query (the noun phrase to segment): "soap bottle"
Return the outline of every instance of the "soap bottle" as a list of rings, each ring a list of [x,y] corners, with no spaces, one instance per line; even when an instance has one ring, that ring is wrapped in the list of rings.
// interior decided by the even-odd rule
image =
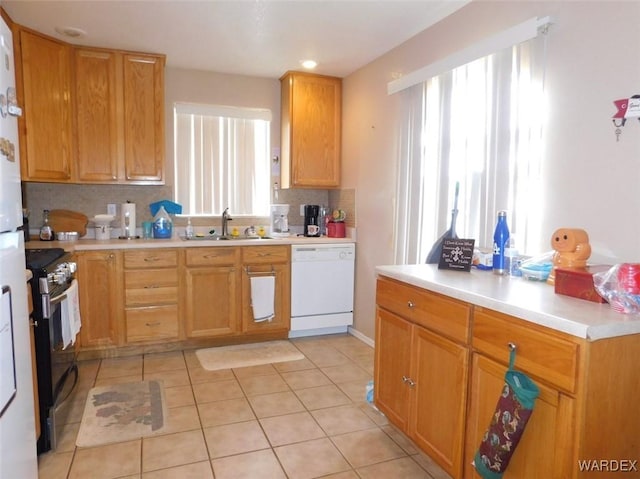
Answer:
[[[191,218],[189,217],[188,217],[187,222],[187,224],[185,228],[185,237],[188,238],[193,238],[194,234],[194,230],[191,222]]]
[[[43,223],[40,229],[39,238],[43,241],[54,241],[54,232],[49,222],[49,210],[45,209],[43,212]]]
[[[164,206],[160,206],[160,208],[154,218],[153,225],[153,237],[155,238],[164,239],[171,238],[172,234],[172,221],[169,215],[165,210]]]
[[[498,213],[497,223],[494,234],[493,253],[493,273],[500,275],[509,274],[505,267],[505,248],[507,247],[509,239],[509,231],[506,219],[507,212],[501,209]]]

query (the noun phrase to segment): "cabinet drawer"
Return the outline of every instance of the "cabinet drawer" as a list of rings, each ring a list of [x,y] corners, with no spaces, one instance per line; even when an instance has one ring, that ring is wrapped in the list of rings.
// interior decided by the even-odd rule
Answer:
[[[237,253],[238,255],[237,248],[229,247],[219,247],[199,248],[190,248],[186,249],[186,262],[187,266],[229,265],[236,263]]]
[[[381,277],[377,281],[376,299],[378,306],[395,313],[416,324],[423,326],[440,333],[460,342],[467,343],[469,339],[469,327],[471,307],[469,304],[459,301],[407,284]]]
[[[126,338],[127,342],[147,341],[174,338],[178,338],[178,309],[176,305],[131,309],[126,309]]]
[[[126,269],[158,268],[161,267],[174,267],[178,265],[177,250],[151,250],[137,250],[125,251],[124,256],[124,264]]]
[[[476,307],[474,311],[472,344],[475,349],[504,363],[508,363],[509,357],[508,343],[513,343],[517,346],[516,368],[528,373],[569,392],[575,392],[579,360],[580,344],[557,332],[492,310]]]
[[[178,300],[178,286],[156,286],[158,287],[146,288],[125,289],[125,299],[127,307],[138,306],[166,304],[177,304]]]
[[[252,246],[250,247],[244,247],[242,253],[242,259],[243,263],[281,263],[289,261],[290,246]]]
[[[178,286],[178,273],[177,269],[169,268],[171,269],[143,270],[126,271],[125,276],[125,289],[138,289],[143,288],[150,289],[167,286]]]

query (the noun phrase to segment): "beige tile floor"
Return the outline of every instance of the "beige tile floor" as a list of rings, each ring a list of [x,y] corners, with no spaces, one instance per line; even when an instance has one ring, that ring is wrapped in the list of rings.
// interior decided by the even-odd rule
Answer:
[[[39,456],[39,478],[44,479],[160,479],[164,478],[199,479],[292,479],[315,478],[354,479],[360,478],[445,479],[450,478],[365,400],[365,387],[373,373],[373,349],[352,335],[332,335],[292,340],[307,358],[298,361],[219,371],[206,371],[200,365],[193,350],[80,362],[80,384],[68,405],[67,423],[62,425],[60,443],[57,451]],[[75,442],[88,392],[93,386],[158,378],[164,382],[168,411],[168,430],[166,434],[92,448],[77,448]]]

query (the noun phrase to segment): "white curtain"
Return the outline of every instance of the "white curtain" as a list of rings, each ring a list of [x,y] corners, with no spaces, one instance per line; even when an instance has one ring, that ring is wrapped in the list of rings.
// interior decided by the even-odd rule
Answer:
[[[497,209],[508,210],[508,223],[517,247],[522,253],[538,238],[540,187],[540,159],[542,151],[542,129],[544,109],[543,83],[544,73],[544,35],[500,51],[444,73],[401,92],[404,115],[401,132],[397,212],[396,217],[396,263],[401,264],[421,263],[439,236],[448,228],[454,203],[454,190],[459,183],[458,215],[455,229],[459,238],[475,238],[477,247],[491,247]]]
[[[241,109],[203,105],[177,104],[174,111],[175,200],[183,206],[183,215],[219,215],[228,206],[233,215],[268,216],[269,190],[270,113],[263,110]]]

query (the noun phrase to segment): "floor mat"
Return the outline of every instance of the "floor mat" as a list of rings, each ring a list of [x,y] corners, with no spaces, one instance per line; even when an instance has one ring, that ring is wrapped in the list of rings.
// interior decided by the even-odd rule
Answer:
[[[211,370],[217,370],[261,365],[271,363],[300,360],[306,357],[290,342],[285,340],[277,341],[218,347],[197,350],[196,355],[204,369]]]
[[[97,387],[90,390],[87,398],[80,428],[75,444],[80,447],[90,447],[145,437],[163,432],[166,428],[166,403],[162,381],[151,380]]]

